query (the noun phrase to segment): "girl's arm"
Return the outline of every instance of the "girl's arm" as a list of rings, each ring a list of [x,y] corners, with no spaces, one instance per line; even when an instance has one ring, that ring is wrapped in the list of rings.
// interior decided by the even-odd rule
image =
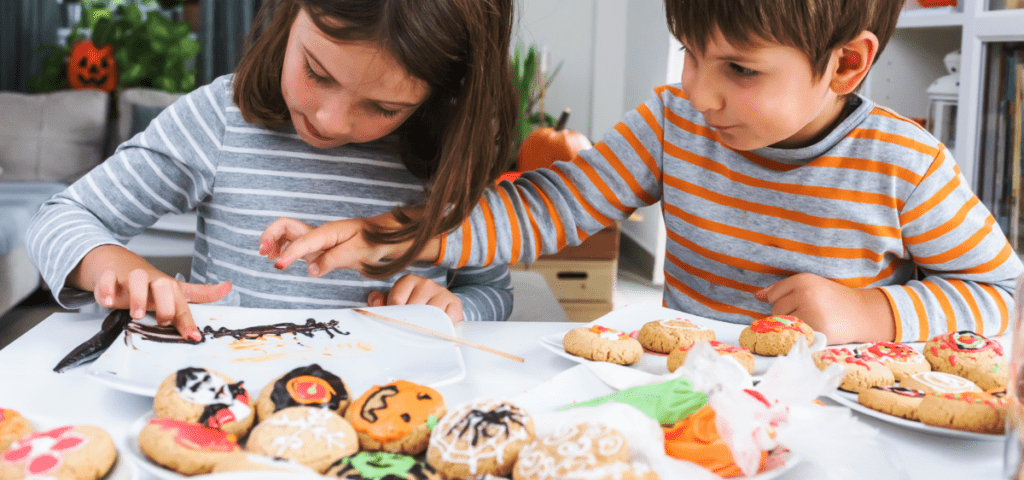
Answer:
[[[488,267],[458,269],[449,271],[448,280],[448,288],[462,301],[464,320],[469,321],[502,321],[507,320],[512,311],[513,303],[513,295],[509,267],[505,265],[493,265]]]

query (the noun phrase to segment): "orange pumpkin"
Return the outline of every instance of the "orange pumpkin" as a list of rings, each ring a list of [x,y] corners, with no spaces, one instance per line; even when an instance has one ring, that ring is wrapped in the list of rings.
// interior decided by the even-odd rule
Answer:
[[[547,127],[534,130],[522,143],[518,157],[518,171],[523,172],[548,167],[556,161],[571,161],[580,151],[591,148],[592,144],[586,136],[581,133],[564,128],[567,122],[570,110],[566,109],[561,115],[555,127]]]
[[[70,52],[68,66],[68,75],[69,85],[74,89],[97,89],[109,92],[114,90],[118,83],[118,73],[112,45],[108,45],[102,48],[98,48],[89,40],[84,40],[74,45]]]

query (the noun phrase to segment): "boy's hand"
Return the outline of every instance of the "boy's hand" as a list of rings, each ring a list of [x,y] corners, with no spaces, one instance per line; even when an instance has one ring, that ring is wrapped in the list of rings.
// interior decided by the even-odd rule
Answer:
[[[463,320],[463,310],[461,301],[453,292],[429,279],[410,274],[400,278],[386,295],[378,290],[370,293],[367,300],[367,305],[371,307],[390,305],[404,305],[411,304],[430,305],[440,308],[449,316],[455,325]]]
[[[759,300],[771,303],[772,315],[786,315],[795,316],[826,336],[830,345],[858,342],[893,341],[895,336],[894,316],[885,294],[876,288],[852,289],[814,274],[800,273],[776,283],[758,292],[756,296]]]

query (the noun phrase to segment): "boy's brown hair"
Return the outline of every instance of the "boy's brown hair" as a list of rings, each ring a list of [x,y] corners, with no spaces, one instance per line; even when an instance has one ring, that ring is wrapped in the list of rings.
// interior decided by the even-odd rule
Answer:
[[[738,46],[749,46],[760,40],[764,40],[795,48],[803,52],[809,60],[816,79],[823,76],[833,51],[856,38],[865,29],[875,34],[879,42],[876,58],[880,55],[894,31],[904,0],[664,0],[666,15],[670,32],[685,45],[703,52],[717,29],[729,43]]]
[[[513,0],[267,0],[259,10],[248,37],[246,50],[235,72],[233,98],[247,122],[274,128],[292,123],[280,89],[281,75],[290,29],[301,8],[307,12],[320,30],[340,42],[372,42],[387,50],[413,76],[427,82],[432,94],[397,131],[404,165],[416,176],[427,181],[427,199],[410,217],[400,208],[393,213],[403,226],[395,231],[370,230],[364,233],[372,243],[395,243],[412,240],[414,247],[405,254],[382,265],[365,266],[365,274],[379,278],[394,275],[412,263],[429,239],[458,227],[484,192],[508,167],[518,111],[517,95],[510,68],[509,46],[513,24]]]

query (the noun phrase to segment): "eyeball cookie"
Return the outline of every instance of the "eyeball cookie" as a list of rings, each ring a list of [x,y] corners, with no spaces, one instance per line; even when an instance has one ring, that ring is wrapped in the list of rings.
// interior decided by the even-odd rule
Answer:
[[[952,374],[941,372],[930,371],[917,373],[905,378],[899,383],[902,387],[919,390],[931,394],[961,393],[970,392],[980,392],[983,390],[968,379]]]
[[[778,356],[787,354],[797,341],[804,341],[808,347],[814,343],[814,333],[810,326],[793,316],[769,316],[754,321],[747,327],[742,330],[739,339],[740,345],[755,354],[766,356]]]
[[[33,428],[30,422],[18,412],[13,410],[0,408],[0,452],[5,452],[13,442],[33,432]]]
[[[695,341],[714,341],[716,337],[714,331],[681,318],[676,319],[651,321],[643,325],[638,334],[638,340],[646,350],[659,353],[667,354],[673,351],[676,347],[685,346],[690,347]]]
[[[297,368],[271,381],[261,392],[256,402],[257,419],[262,420],[283,409],[296,406],[303,406],[327,408],[342,416],[351,400],[347,387],[340,377],[323,369],[317,363]]]
[[[345,416],[357,433],[361,450],[380,450],[411,455],[422,453],[427,447],[431,430],[446,413],[446,408],[442,396],[434,389],[406,381],[399,380],[383,386],[373,386],[352,403]]]
[[[84,480],[96,480],[104,477],[111,471],[117,460],[117,450],[109,434],[100,427],[82,425],[78,426],[65,426],[45,431],[31,433],[12,443],[8,449],[0,457],[0,478],[7,480],[46,478]]]
[[[875,386],[858,393],[858,402],[867,407],[880,412],[910,420],[917,420],[916,411],[927,394],[920,390],[890,386]]]
[[[379,451],[361,452],[353,456],[340,459],[328,468],[324,475],[328,477],[352,480],[440,480],[441,478],[433,467],[410,456],[401,454]]]
[[[236,383],[230,378],[220,373],[202,368],[189,367],[179,370],[174,374],[168,376],[160,385],[154,398],[153,409],[156,417],[198,423],[208,427],[222,430],[237,437],[243,437],[252,426],[254,419],[251,398],[241,382]]]
[[[1001,345],[996,341],[969,331],[960,331],[947,333],[934,337],[925,344],[923,351],[933,370],[954,374],[971,380],[984,390],[998,388],[1008,383],[1008,370]]]
[[[589,327],[581,327],[568,331],[563,338],[563,347],[567,353],[591,360],[608,362],[623,365],[630,365],[640,360],[643,354],[643,348],[639,341],[630,337],[628,333],[596,325]]]
[[[239,452],[225,457],[217,462],[212,469],[212,473],[218,473],[242,471],[279,472],[310,475],[315,475],[317,473],[307,467],[292,461],[283,459],[249,453]]]
[[[718,354],[734,358],[749,373],[753,374],[754,364],[754,359],[752,354],[747,349],[715,341],[708,342]],[[692,348],[693,344],[681,346],[675,349],[668,355],[667,362],[667,367],[672,373],[685,363],[686,356]]]
[[[923,355],[907,345],[893,342],[876,342],[859,345],[855,347],[854,352],[861,355],[875,357],[891,370],[896,380],[900,381],[916,373],[930,371],[931,367]]]
[[[895,379],[892,372],[876,358],[856,354],[847,348],[832,348],[816,352],[811,355],[819,369],[824,370],[829,365],[835,363],[846,367],[846,374],[838,387],[843,390],[858,393],[875,386],[886,386],[895,384]]]
[[[447,479],[464,478],[481,475],[507,476],[512,470],[519,451],[534,438],[534,423],[528,413],[512,403],[498,400],[483,399],[465,403],[455,408],[444,417],[432,431],[426,456],[428,463],[436,469],[441,476]]]
[[[185,475],[195,475],[209,473],[218,462],[233,453],[240,452],[241,448],[237,442],[237,437],[220,430],[209,428],[197,423],[164,418],[151,420],[139,433],[138,442],[140,451],[155,463]]]
[[[549,435],[539,437],[524,447],[520,452],[513,471],[513,480],[539,480],[585,478],[592,480],[622,480],[658,478],[645,464],[629,462],[629,452],[625,437],[618,431],[601,424],[591,423],[584,423],[578,425],[562,428]]]
[[[299,406],[287,408],[277,412],[259,423],[253,428],[245,448],[250,452],[272,457],[291,460],[308,467],[319,473],[323,472],[333,463],[341,458],[355,454],[359,447],[357,436],[350,423],[333,411],[321,408]]]
[[[980,433],[1003,434],[1005,430],[1006,412],[1008,401],[1005,397],[1000,397],[985,393],[969,392],[965,393],[928,395],[922,402],[918,410],[918,416],[920,421],[925,424],[940,427]]]

